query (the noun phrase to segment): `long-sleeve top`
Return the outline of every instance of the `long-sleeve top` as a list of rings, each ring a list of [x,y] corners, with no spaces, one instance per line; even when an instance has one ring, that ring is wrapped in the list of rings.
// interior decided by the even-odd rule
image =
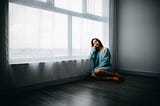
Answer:
[[[107,71],[111,71],[111,66],[112,66],[110,62],[111,58],[111,56],[110,52],[108,48],[105,48],[105,49],[101,51],[97,51],[95,47],[94,46],[91,50],[90,55],[90,59],[93,60],[94,66],[94,67],[93,71],[98,68],[103,68],[107,70]]]

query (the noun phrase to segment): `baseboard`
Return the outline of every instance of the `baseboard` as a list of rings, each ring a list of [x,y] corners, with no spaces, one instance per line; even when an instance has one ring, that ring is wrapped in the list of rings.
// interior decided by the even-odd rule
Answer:
[[[61,79],[52,81],[48,81],[43,83],[40,83],[28,86],[21,87],[17,88],[13,88],[1,91],[0,90],[0,95],[11,95],[23,92],[34,90],[47,87],[52,86],[56,86],[62,84],[69,83],[85,79],[89,77],[89,74],[85,74],[87,75],[84,75],[73,77]]]
[[[130,70],[120,70],[119,72],[123,74],[127,74],[138,75],[145,76],[156,77],[160,77],[160,73],[147,72],[143,72]]]

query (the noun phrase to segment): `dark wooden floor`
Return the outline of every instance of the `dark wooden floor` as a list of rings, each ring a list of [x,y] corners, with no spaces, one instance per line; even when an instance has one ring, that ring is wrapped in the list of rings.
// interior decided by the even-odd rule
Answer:
[[[104,81],[100,81],[88,79],[83,80],[67,84],[57,86],[49,87],[37,90],[27,92],[10,96],[6,98],[1,99],[0,106],[160,106],[160,78],[148,77],[141,76],[125,75],[125,80],[122,82]]]

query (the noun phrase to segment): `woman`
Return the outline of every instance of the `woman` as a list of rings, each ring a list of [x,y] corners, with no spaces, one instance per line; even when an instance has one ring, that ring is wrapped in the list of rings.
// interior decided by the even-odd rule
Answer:
[[[110,52],[108,48],[104,48],[100,40],[96,38],[93,38],[91,41],[91,46],[90,59],[93,60],[94,65],[94,69],[92,71],[91,75],[94,79],[95,78],[103,80],[119,80],[121,76],[117,73],[113,73],[111,70],[111,64],[110,62],[111,56]]]

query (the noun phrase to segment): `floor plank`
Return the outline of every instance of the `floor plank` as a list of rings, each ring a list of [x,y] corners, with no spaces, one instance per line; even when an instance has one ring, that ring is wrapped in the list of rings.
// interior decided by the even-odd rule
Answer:
[[[160,78],[154,77],[137,76],[133,75],[124,75],[125,79],[123,82],[103,81],[97,80],[93,80],[89,78],[84,80],[79,81],[61,85],[57,86],[53,86],[41,89],[26,92],[10,96],[1,99],[0,106],[156,106],[160,105],[160,100],[159,102],[160,96]]]

